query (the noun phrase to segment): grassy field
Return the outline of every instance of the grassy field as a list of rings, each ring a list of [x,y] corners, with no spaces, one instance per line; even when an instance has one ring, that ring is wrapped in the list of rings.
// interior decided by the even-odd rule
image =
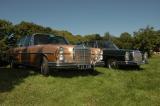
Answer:
[[[42,76],[39,72],[34,71],[31,69],[21,69],[13,70],[5,68],[0,68],[0,105],[41,105],[70,106],[75,105],[82,106],[80,105],[87,106],[105,106],[109,105],[109,106],[113,105],[124,106],[156,106],[160,105],[160,56],[153,56],[149,61],[150,63],[146,65],[142,65],[140,70],[132,69],[128,69],[110,70],[106,68],[101,67],[97,67],[95,72],[91,74],[91,73],[83,71],[58,71],[52,72],[50,76],[46,77]]]

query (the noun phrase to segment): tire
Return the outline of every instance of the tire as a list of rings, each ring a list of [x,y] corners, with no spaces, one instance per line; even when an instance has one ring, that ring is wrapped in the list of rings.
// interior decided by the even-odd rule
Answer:
[[[41,74],[45,75],[46,76],[50,75],[49,74],[49,72],[48,61],[44,56],[41,63],[41,68],[40,66],[41,70]]]
[[[140,65],[136,65],[133,67],[137,70],[140,70]]]
[[[95,66],[92,66],[90,70],[89,68],[89,72],[92,73],[95,71]]]
[[[117,61],[116,59],[108,59],[106,63],[105,61],[107,67],[110,69],[117,69],[118,68]]]

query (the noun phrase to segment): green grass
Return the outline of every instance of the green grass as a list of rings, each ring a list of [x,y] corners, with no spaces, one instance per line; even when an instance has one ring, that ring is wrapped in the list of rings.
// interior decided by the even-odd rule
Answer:
[[[22,68],[22,69],[13,70],[6,68],[0,68],[0,105],[45,105],[66,106],[70,106],[75,105],[82,106],[105,106],[109,105],[128,106],[156,106],[160,105],[160,56],[154,56],[149,60],[149,64],[142,65],[140,70],[133,69],[129,69],[109,70],[110,69],[100,67],[96,68],[96,72],[92,73],[87,72],[83,71],[58,71],[52,72],[50,76],[46,77],[42,76],[39,72],[34,71],[31,69],[26,69]]]

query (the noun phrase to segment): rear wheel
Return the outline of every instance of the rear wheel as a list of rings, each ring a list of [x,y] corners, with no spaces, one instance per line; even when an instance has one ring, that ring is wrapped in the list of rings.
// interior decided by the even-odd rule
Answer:
[[[118,68],[117,61],[116,59],[109,59],[105,62],[106,64],[106,66],[110,69],[117,69]]]
[[[48,76],[49,74],[49,73],[48,60],[44,57],[43,57],[41,65],[41,72],[43,75]]]

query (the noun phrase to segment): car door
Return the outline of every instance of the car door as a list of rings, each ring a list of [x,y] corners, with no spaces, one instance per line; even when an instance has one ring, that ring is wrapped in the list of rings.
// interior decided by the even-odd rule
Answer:
[[[30,65],[34,66],[38,66],[40,63],[41,55],[41,51],[40,51],[42,47],[43,46],[37,45],[34,43],[34,37],[36,36],[30,36],[30,40],[29,45],[31,46],[28,46],[27,50],[28,48],[28,60]]]
[[[23,64],[28,65],[30,65],[29,62],[30,51],[29,50],[30,46],[30,42],[31,36],[26,36],[23,46],[23,48],[21,48],[22,52],[22,56]]]
[[[28,62],[27,57],[28,54],[27,49],[27,44],[26,46],[27,42],[27,36],[25,36],[21,42],[20,48],[19,48],[21,52],[20,55],[21,53],[21,62],[23,65],[27,65],[28,64],[27,60]]]
[[[14,48],[13,54],[15,55],[13,56],[16,62],[20,64],[23,64],[23,59],[22,58],[23,54],[23,50],[24,46],[25,37],[23,37],[17,42],[17,46],[18,47]]]

